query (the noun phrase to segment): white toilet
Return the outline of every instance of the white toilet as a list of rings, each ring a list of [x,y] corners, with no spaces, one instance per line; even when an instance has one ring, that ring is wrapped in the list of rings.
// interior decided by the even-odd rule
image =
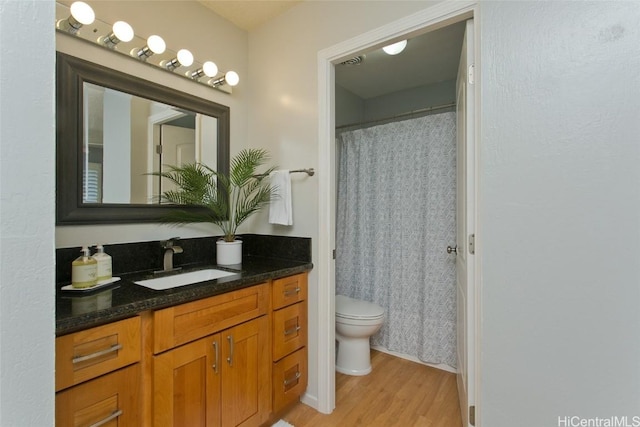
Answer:
[[[357,376],[368,375],[371,371],[369,338],[381,328],[384,318],[384,309],[376,304],[369,302],[355,299],[341,295],[336,295],[335,301],[336,323],[336,339],[338,343],[336,366],[336,371],[345,374]]]

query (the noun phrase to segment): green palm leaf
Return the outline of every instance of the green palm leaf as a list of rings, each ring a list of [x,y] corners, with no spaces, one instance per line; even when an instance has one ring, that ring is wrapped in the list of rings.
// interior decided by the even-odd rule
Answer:
[[[225,241],[234,241],[237,227],[268,203],[275,192],[268,179],[269,175],[275,168],[271,167],[260,173],[257,172],[258,168],[266,163],[269,158],[268,152],[263,149],[246,149],[239,152],[231,161],[229,175],[218,173],[204,164],[196,163],[179,166],[170,166],[168,171],[150,174],[165,178],[174,184],[176,188],[161,193],[161,201],[178,205],[198,206],[204,208],[204,212],[191,212],[177,208],[161,220],[166,223],[180,224],[197,223],[212,223],[221,228]]]

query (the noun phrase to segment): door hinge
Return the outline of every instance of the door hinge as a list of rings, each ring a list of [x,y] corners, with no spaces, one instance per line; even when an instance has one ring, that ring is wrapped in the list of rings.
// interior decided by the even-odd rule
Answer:
[[[336,251],[334,248],[332,251],[332,257],[335,261],[336,257]]]
[[[160,145],[156,145],[156,153],[158,154],[162,154],[162,147],[163,149],[162,145],[158,144]]]
[[[468,239],[469,249],[469,253],[471,254],[475,254],[475,234],[470,234]]]
[[[475,82],[475,66],[474,64],[470,64],[468,68],[468,83],[470,84],[474,84]]]
[[[470,424],[475,426],[475,405],[469,407],[469,422]]]

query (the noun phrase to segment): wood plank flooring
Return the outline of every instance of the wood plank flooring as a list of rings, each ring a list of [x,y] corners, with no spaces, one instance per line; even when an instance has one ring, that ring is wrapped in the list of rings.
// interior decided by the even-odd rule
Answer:
[[[375,427],[379,426],[426,427],[461,427],[461,423],[455,374],[444,371],[372,350],[372,362],[373,372],[366,376],[357,377],[336,373],[336,408],[332,414],[322,414],[303,404],[299,403],[281,417],[296,427],[345,427],[360,426]]]

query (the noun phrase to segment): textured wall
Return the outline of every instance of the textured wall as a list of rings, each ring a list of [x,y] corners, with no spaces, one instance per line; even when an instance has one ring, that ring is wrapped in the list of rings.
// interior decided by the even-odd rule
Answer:
[[[0,426],[53,426],[54,410],[54,218],[55,171],[54,158],[55,145],[54,120],[54,1],[26,1],[0,0],[0,42],[2,54],[0,61],[0,183]]]
[[[481,371],[481,417],[483,426],[558,426],[558,416],[602,417],[639,415],[640,401],[640,311],[637,306],[640,299],[640,152],[640,57],[638,53],[640,2],[483,2],[481,13],[482,138],[480,144],[480,230],[483,311]]]

